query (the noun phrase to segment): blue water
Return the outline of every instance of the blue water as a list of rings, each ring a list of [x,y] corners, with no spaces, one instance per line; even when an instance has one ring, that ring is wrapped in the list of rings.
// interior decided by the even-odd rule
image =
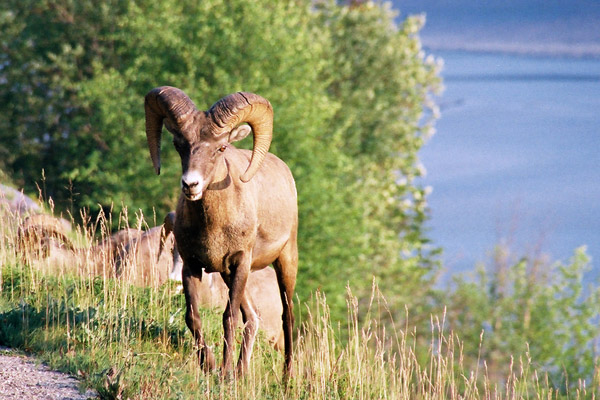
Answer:
[[[443,113],[437,124],[437,133],[421,151],[421,159],[428,172],[423,183],[434,187],[428,201],[432,212],[430,237],[445,250],[445,264],[452,271],[471,269],[475,261],[483,260],[495,244],[503,240],[512,242],[514,249],[525,254],[540,251],[556,259],[567,259],[578,246],[587,245],[589,254],[600,256],[600,60],[528,57],[505,54],[486,54],[463,52],[436,52],[444,61],[445,91],[439,101]]]
[[[600,1],[596,0],[394,0],[392,4],[394,9],[400,10],[399,21],[407,15],[425,13],[427,23],[420,35],[426,47],[435,50],[449,50],[498,51],[515,53],[572,56],[600,57]]]
[[[450,273],[472,269],[477,261],[489,260],[489,253],[497,243],[506,242],[520,255],[546,254],[552,259],[567,260],[578,246],[586,245],[591,256],[600,259],[600,1],[594,0],[404,0],[396,0],[392,6],[401,10],[400,20],[408,14],[425,12],[427,23],[420,35],[426,52],[444,60],[443,74],[446,88],[439,100],[441,117],[437,124],[437,133],[421,151],[421,160],[428,172],[422,183],[434,188],[428,199],[431,210],[429,238],[444,249],[444,264]],[[600,272],[600,262],[595,261],[595,269]]]

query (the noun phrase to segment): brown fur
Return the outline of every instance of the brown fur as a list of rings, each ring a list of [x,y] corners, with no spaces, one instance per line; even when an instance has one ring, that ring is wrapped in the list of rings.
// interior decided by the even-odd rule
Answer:
[[[165,230],[162,225],[150,229],[138,237],[134,238],[118,251],[115,261],[116,275],[138,286],[151,286],[156,287],[161,285],[168,279],[168,275],[173,266],[173,259],[171,255],[174,249],[174,242],[172,234],[166,237],[163,246],[160,245],[163,238],[162,232]],[[166,251],[160,252],[162,246]]]
[[[122,229],[96,245],[88,247],[76,247],[67,236],[70,232],[70,223],[64,219],[42,214],[29,216],[18,228],[18,240],[19,250],[28,263],[36,262],[41,259],[45,260],[47,264],[59,270],[75,270],[85,275],[115,277],[114,259],[119,249],[132,239],[140,236],[142,232],[136,229]]]
[[[282,307],[276,275],[272,268],[267,267],[250,273],[247,285],[247,289],[254,300],[260,320],[260,329],[264,331],[269,342],[279,351],[284,351],[284,340],[281,315],[282,315]],[[202,281],[199,286],[199,302],[201,306],[224,311],[227,305],[228,295],[229,290],[219,273],[208,273],[204,272]],[[162,253],[163,243],[169,243],[168,238],[174,229],[175,221],[175,213],[170,211],[165,218],[162,233],[159,253]],[[175,242],[173,249],[173,268],[169,275],[170,279],[181,281],[181,259]],[[242,322],[241,317],[238,322]]]
[[[49,245],[54,241],[61,242],[63,247],[74,249],[73,245],[67,236],[71,230],[71,224],[65,219],[46,214],[35,214],[26,218],[19,226],[17,230],[17,247],[22,256],[27,260],[28,256],[39,257],[47,257],[49,254]]]

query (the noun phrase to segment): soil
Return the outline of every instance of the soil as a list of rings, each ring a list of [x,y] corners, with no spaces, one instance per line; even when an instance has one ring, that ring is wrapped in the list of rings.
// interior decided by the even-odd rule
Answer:
[[[27,356],[12,349],[0,346],[0,399],[7,400],[36,400],[40,399],[49,400],[84,400],[97,397],[96,393],[90,390],[84,393],[79,392],[79,381],[72,376],[52,370],[32,357]]]

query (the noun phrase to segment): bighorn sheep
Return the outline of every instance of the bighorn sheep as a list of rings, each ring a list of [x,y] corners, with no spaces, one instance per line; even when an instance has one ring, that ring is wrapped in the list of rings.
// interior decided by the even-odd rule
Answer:
[[[58,266],[67,266],[76,267],[80,270],[87,267],[91,275],[98,275],[105,273],[109,276],[114,276],[113,261],[119,249],[132,239],[141,235],[141,231],[129,228],[118,231],[98,244],[90,247],[76,247],[68,237],[71,227],[68,221],[45,214],[36,214],[25,219],[18,229],[17,236],[20,250],[27,262],[32,261],[27,257],[42,258],[49,258],[49,263]]]
[[[276,273],[272,268],[268,267],[250,273],[246,287],[255,304],[261,322],[260,327],[265,333],[268,340],[276,350],[284,351],[284,339],[282,327],[282,307]],[[206,307],[223,311],[227,307],[228,293],[228,288],[219,273],[203,273],[203,278],[197,287],[200,306]],[[165,218],[162,232],[159,254],[162,258],[163,244],[169,249],[172,244],[173,265],[169,276],[171,280],[181,281],[182,267],[182,261],[177,249],[176,243],[172,243],[168,239],[173,230],[175,221],[175,212],[170,212]]]
[[[133,239],[120,249],[115,259],[115,267],[117,276],[125,279],[139,286],[158,286],[164,284],[172,273],[175,258],[176,260],[178,254],[175,248],[173,235],[169,234],[172,228],[163,224],[149,229],[140,236]],[[168,214],[164,222],[169,223]],[[179,274],[179,280],[181,280],[181,271]]]
[[[27,217],[19,226],[17,230],[17,238],[18,248],[25,260],[30,255],[37,257],[49,257],[50,247],[54,239],[70,249],[73,249],[73,245],[66,235],[71,231],[71,226],[70,221],[47,214],[34,214]]]
[[[268,341],[273,345],[275,349],[283,351],[285,346],[284,335],[282,323],[282,315],[283,309],[278,289],[277,276],[274,269],[269,266],[260,270],[252,271],[249,275],[246,289],[249,293],[249,297],[253,300],[260,320],[260,327],[265,333]],[[222,282],[221,286],[227,289],[219,274],[213,273],[213,280],[218,280]]]
[[[218,101],[207,111],[199,111],[189,97],[180,89],[165,86],[152,89],[145,98],[146,132],[151,157],[156,173],[160,174],[160,143],[163,123],[173,135],[173,143],[180,156],[182,165],[181,192],[177,206],[174,232],[177,245],[183,261],[182,279],[186,301],[186,323],[194,336],[198,349],[200,365],[207,369],[214,369],[214,355],[203,339],[198,311],[199,291],[203,272],[219,272],[229,288],[229,300],[223,316],[224,340],[222,375],[227,375],[232,367],[235,322],[241,310],[245,328],[236,372],[242,374],[247,371],[259,321],[251,296],[245,289],[250,270],[259,270],[272,263],[276,272],[283,308],[282,317],[285,347],[284,374],[291,373],[292,353],[293,307],[292,303],[297,271],[297,196],[292,173],[282,160],[267,152],[272,138],[273,112],[271,105],[266,99],[252,93],[240,92],[226,96]],[[253,130],[254,144],[252,152],[235,148],[230,143],[245,138],[250,132],[250,127],[241,123],[248,123]]]
[[[70,223],[63,219],[44,214],[29,216],[18,228],[18,240],[21,252],[26,257],[45,258],[49,265],[56,267],[75,267],[81,272],[88,272],[91,276],[102,275],[109,277],[119,277],[139,286],[159,286],[167,280],[168,273],[172,270],[174,245],[173,235],[162,237],[163,225],[151,228],[145,232],[130,228],[120,230],[91,247],[75,247],[67,235],[71,230]],[[159,253],[160,247],[165,247],[164,255]]]

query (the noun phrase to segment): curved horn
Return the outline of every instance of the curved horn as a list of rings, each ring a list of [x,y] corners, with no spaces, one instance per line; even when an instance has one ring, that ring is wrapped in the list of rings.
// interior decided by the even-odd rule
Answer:
[[[145,95],[145,110],[146,132],[147,139],[151,157],[156,173],[160,175],[160,148],[163,122],[164,120],[168,129],[181,129],[198,110],[190,98],[181,90],[177,88],[168,86],[161,86],[153,89]]]
[[[161,230],[160,240],[157,261],[159,260],[161,255],[164,248],[165,243],[170,234],[174,231],[175,219],[175,212],[170,212],[165,216],[163,226]]]
[[[269,148],[272,139],[273,119],[273,110],[271,105],[268,100],[256,94],[244,92],[239,92],[227,96],[216,102],[208,112],[214,124],[219,128],[228,133],[239,124],[246,122],[252,127],[254,140],[251,160],[247,169],[240,179],[244,182],[248,182],[259,169]]]
[[[47,240],[51,238],[57,239],[66,249],[74,251],[75,247],[73,243],[66,235],[58,224],[48,224],[44,225],[38,224],[28,224],[27,221],[18,229],[18,240],[19,246],[22,246],[24,250],[26,250],[33,245],[40,245],[46,254],[48,244]]]

